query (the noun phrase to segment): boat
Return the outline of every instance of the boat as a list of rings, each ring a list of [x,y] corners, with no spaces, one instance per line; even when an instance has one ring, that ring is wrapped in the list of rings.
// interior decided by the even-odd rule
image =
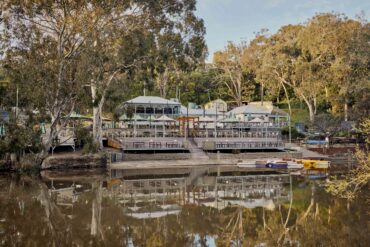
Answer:
[[[298,163],[303,164],[304,168],[307,169],[328,169],[330,166],[330,161],[322,160],[316,160],[310,159],[308,160],[299,160]]]
[[[299,163],[293,161],[289,161],[287,162],[288,164],[288,169],[301,169],[303,168],[303,164],[299,164]]]
[[[270,161],[268,162],[267,162],[265,166],[269,168],[283,169],[287,169],[288,167],[288,163],[285,161]]]
[[[240,162],[236,164],[238,165],[237,166],[241,168],[256,168],[256,166],[255,162]]]
[[[265,161],[257,160],[258,161],[253,161],[241,162],[237,163],[237,166],[243,168],[264,168],[283,169],[299,169],[303,168],[303,165],[298,163],[294,161],[276,160],[269,160]]]

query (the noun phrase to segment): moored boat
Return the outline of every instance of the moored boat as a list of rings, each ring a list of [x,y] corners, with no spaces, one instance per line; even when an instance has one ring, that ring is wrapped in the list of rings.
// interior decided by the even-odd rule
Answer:
[[[303,165],[298,163],[294,161],[276,160],[256,160],[258,161],[241,162],[237,163],[237,166],[243,168],[264,168],[283,169],[299,169],[303,168]]]
[[[328,169],[330,165],[330,161],[322,160],[315,160],[312,159],[308,160],[300,160],[297,162],[303,164],[304,168],[307,169]]]

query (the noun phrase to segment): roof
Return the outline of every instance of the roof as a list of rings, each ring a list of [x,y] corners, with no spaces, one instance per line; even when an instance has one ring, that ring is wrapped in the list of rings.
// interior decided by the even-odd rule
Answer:
[[[151,104],[174,105],[181,105],[179,102],[173,101],[163,98],[156,96],[139,96],[137,97],[132,99],[125,102],[127,104]]]
[[[270,114],[285,115],[289,114],[284,111],[280,109],[273,105],[271,101],[264,101],[262,105],[261,102],[251,102],[247,105],[245,105],[235,108],[234,109],[230,111],[230,113],[237,114]]]
[[[247,122],[254,123],[259,123],[266,122],[266,121],[262,119],[257,117],[257,118],[252,119],[254,120],[249,121]]]
[[[188,108],[184,106],[181,106],[181,111],[180,109],[181,115],[186,116],[186,115],[193,116],[203,116],[203,115],[207,116],[212,115],[216,115],[216,110],[214,109],[194,109]],[[219,112],[220,115],[223,113]]]

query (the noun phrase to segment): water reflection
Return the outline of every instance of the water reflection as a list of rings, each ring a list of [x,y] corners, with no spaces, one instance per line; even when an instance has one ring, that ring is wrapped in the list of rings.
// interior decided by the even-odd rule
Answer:
[[[12,246],[16,245],[35,246],[47,245],[58,246],[352,246],[353,242],[360,246],[368,246],[369,240],[368,197],[366,193],[355,203],[348,208],[345,201],[329,197],[320,187],[322,181],[311,181],[286,174],[250,174],[243,172],[223,171],[215,170],[206,167],[198,169],[179,169],[175,171],[142,171],[138,172],[121,170],[101,171],[43,172],[41,178],[37,177],[10,175],[0,176],[0,246]],[[345,238],[339,239],[340,234]]]

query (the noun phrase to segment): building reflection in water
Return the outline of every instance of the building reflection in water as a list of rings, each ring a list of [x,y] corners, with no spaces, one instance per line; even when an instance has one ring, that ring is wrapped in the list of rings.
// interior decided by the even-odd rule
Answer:
[[[349,208],[339,199],[334,199],[319,187],[320,181],[311,182],[303,178],[294,177],[294,186],[292,185],[292,176],[285,174],[268,174],[239,171],[222,170],[218,173],[217,168],[196,169],[180,169],[164,171],[115,171],[86,174],[80,171],[64,173],[58,173],[54,171],[42,171],[42,180],[30,178],[26,176],[8,176],[0,179],[0,183],[4,188],[0,195],[0,245],[11,246],[15,239],[31,247],[31,242],[38,246],[50,242],[60,243],[65,246],[79,245],[85,241],[89,241],[97,247],[106,241],[106,246],[153,246],[155,242],[160,246],[193,246],[204,246],[210,245],[227,246],[230,242],[243,244],[247,241],[250,246],[276,246],[276,243],[294,242],[296,247],[303,243],[308,246],[318,246],[320,242],[327,246],[341,246],[339,241],[332,232],[347,234],[350,230],[349,239],[343,241],[346,245],[360,239],[366,242],[368,229],[366,218],[362,218],[368,210],[362,199]],[[292,188],[294,188],[294,202]]]
[[[202,174],[197,177],[186,174],[180,177],[170,177],[150,178],[122,178],[122,174],[118,171],[111,171],[111,176],[103,184],[103,197],[114,197],[116,202],[122,206],[126,215],[139,219],[148,218],[157,218],[172,214],[176,215],[181,212],[181,206],[190,204],[195,205],[201,205],[216,208],[220,210],[228,206],[240,206],[244,208],[251,208],[262,207],[266,209],[273,210],[277,205],[289,201],[292,194],[288,187],[292,182],[290,174],[274,174],[252,175],[234,176],[230,175],[226,176],[214,176],[206,174]],[[91,189],[91,184],[80,184],[73,182],[59,183],[57,187],[54,182],[51,182],[49,191],[58,205],[64,206],[71,205],[77,201],[79,195]]]

